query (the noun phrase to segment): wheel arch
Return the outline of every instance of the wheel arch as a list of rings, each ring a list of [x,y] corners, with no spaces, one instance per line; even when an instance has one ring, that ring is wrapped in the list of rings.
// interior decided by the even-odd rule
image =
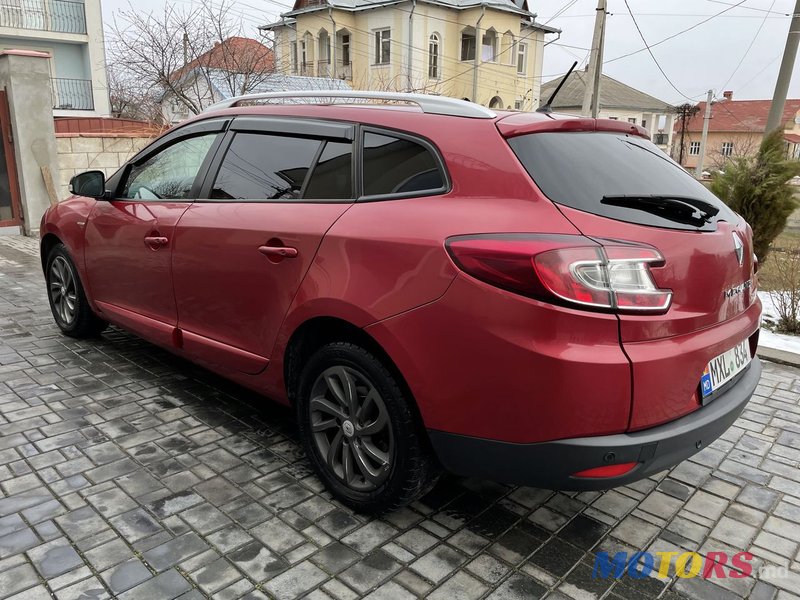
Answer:
[[[47,258],[54,247],[63,241],[54,233],[49,232],[42,237],[40,244],[40,258],[43,271],[45,271],[47,264]]]
[[[345,341],[357,344],[376,355],[396,378],[421,419],[416,401],[404,377],[392,358],[374,338],[363,329],[346,320],[337,317],[319,316],[306,320],[297,327],[290,337],[284,353],[283,373],[287,397],[290,403],[294,405],[297,385],[303,365],[314,352],[325,344],[336,341]]]

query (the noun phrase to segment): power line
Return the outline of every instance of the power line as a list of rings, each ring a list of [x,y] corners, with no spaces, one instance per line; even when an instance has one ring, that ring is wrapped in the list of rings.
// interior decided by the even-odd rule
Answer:
[[[780,11],[772,11],[772,7],[769,9],[764,9],[756,7],[748,6],[743,6],[742,8],[753,11],[764,12],[771,14],[782,15],[780,16],[791,17],[795,15],[792,13],[787,13]],[[740,4],[731,4],[730,2],[726,2],[722,0],[705,0],[712,3],[730,6],[734,8],[740,6]]]
[[[764,16],[750,43],[736,66],[734,70],[725,82],[719,89],[724,90],[739,70],[744,62],[762,30],[769,16],[769,12],[765,12]],[[771,10],[775,4],[776,0],[772,0],[769,10]]]
[[[780,59],[782,55],[778,54],[754,75],[744,83],[741,87],[744,88],[761,75],[770,67]]]
[[[646,49],[650,55],[659,70],[671,87],[683,97],[691,101],[693,99],[688,96],[677,87],[667,75],[656,58],[650,46],[646,40],[642,31],[629,5],[628,0],[624,0],[625,5],[632,20],[644,44]]]
[[[735,8],[744,4],[748,0],[741,0],[736,4],[730,5],[725,9],[685,29],[679,31],[650,45],[649,48],[653,48],[692,30],[722,15]],[[621,55],[617,57],[604,61],[604,64],[608,64],[648,50],[648,48],[641,48],[641,49]]]
[[[544,23],[547,24],[564,13],[575,4],[576,4],[577,0],[570,0]]]

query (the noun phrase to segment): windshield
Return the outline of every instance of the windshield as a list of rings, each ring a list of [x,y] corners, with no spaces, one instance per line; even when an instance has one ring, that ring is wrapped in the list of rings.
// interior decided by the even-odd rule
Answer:
[[[645,225],[678,229],[697,230],[716,229],[716,220],[735,222],[739,219],[727,206],[650,141],[637,137],[616,133],[588,132],[550,132],[524,135],[510,139],[509,144],[532,178],[545,195],[555,202],[580,210],[618,220]],[[715,208],[703,212],[708,218],[694,222],[686,218],[679,205],[692,202],[696,205]],[[654,209],[653,196],[658,197],[659,206]],[[625,198],[625,201],[608,201],[612,199]]]

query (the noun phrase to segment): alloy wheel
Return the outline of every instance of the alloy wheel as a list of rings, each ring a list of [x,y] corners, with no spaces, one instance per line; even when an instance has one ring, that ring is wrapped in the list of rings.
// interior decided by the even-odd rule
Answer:
[[[388,477],[394,456],[394,441],[386,404],[379,391],[364,374],[349,366],[333,366],[320,373],[312,388],[310,404],[311,429],[315,444],[320,456],[332,473],[348,487],[359,492],[369,492],[379,487]]]
[[[71,267],[63,256],[57,256],[52,262],[50,267],[49,288],[49,293],[56,315],[64,325],[70,325],[75,320],[77,305],[77,290],[75,277]]]

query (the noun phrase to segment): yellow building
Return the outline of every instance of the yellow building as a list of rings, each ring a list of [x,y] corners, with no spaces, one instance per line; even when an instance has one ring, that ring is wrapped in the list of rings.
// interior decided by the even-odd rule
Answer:
[[[422,0],[377,2],[361,0],[296,0],[292,10],[284,14],[279,22],[263,26],[261,30],[274,32],[276,67],[282,73],[345,79],[354,89],[368,90],[425,92],[466,99],[494,108],[535,109],[539,105],[545,35],[559,30],[537,23],[525,0],[496,0],[481,2],[477,0]]]

